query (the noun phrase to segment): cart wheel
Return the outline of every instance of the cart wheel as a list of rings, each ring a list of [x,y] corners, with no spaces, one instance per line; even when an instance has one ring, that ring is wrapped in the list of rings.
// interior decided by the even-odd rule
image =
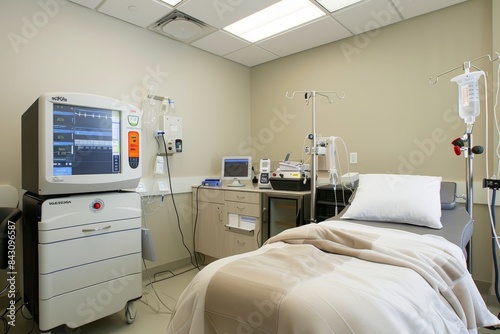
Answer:
[[[125,314],[126,320],[128,324],[132,324],[134,321],[136,317],[137,313],[137,307],[134,301],[128,301],[125,308]]]
[[[81,333],[81,329],[79,327],[75,328],[70,327],[66,325],[65,328],[65,332],[66,334],[70,334],[74,333],[76,334]]]
[[[21,314],[27,319],[31,320],[33,319],[33,315],[32,317],[31,313],[26,305],[23,305],[21,308]]]

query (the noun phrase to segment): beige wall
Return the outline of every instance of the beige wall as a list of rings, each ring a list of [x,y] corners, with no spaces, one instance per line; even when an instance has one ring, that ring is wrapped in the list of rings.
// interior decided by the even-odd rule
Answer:
[[[443,77],[436,85],[428,85],[428,78],[470,59],[492,52],[492,32],[491,1],[473,0],[443,10],[249,69],[142,29],[62,0],[19,1],[0,2],[0,30],[3,36],[0,43],[2,121],[0,125],[1,154],[0,183],[20,187],[20,116],[41,93],[49,91],[80,91],[118,98],[137,104],[145,92],[144,80],[154,71],[159,82],[158,94],[175,98],[179,117],[183,118],[184,152],[171,160],[172,177],[193,177],[218,176],[221,156],[227,154],[253,154],[255,161],[266,156],[276,162],[292,151],[292,159],[301,160],[305,136],[311,132],[311,106],[306,106],[301,95],[290,101],[284,97],[287,91],[308,90],[345,92],[346,97],[330,104],[320,97],[317,101],[317,133],[326,136],[335,135],[343,138],[350,151],[358,153],[358,163],[351,170],[363,173],[380,172],[439,175],[448,180],[464,181],[464,159],[454,156],[449,142],[464,133],[464,125],[457,115],[456,85],[448,82],[458,71]],[[158,260],[154,266],[185,259],[188,255],[182,244],[172,203],[167,196],[162,206],[157,200],[148,206],[145,222],[152,229]],[[491,281],[491,267],[486,206],[477,204],[474,243],[474,277],[481,281]],[[176,199],[186,243],[192,246],[190,194],[178,194]],[[485,119],[483,109],[474,129],[476,144],[484,144]],[[485,174],[485,158],[481,156],[475,159],[475,180],[481,180]],[[146,141],[144,152],[149,158],[155,154],[154,142]],[[494,69],[488,61],[481,61],[476,64],[491,73]],[[145,176],[151,176],[151,162],[145,161]],[[497,4],[493,15],[500,16]],[[13,35],[19,44],[12,45]],[[492,31],[500,34],[496,25]]]
[[[135,26],[62,0],[21,1],[0,1],[0,30],[2,37],[0,41],[0,99],[1,103],[0,144],[0,184],[9,184],[19,189],[21,185],[21,115],[43,92],[72,91],[96,94],[121,99],[139,105],[146,92],[146,80],[152,77],[158,84],[158,94],[175,98],[177,115],[183,118],[183,153],[169,158],[172,178],[191,177],[199,182],[206,177],[220,174],[220,157],[225,154],[238,154],[236,143],[245,141],[250,136],[250,69]],[[153,266],[188,258],[188,254],[182,244],[172,200],[167,196],[163,203],[156,198],[154,202],[145,204],[145,222],[152,232],[158,260]],[[185,243],[192,249],[191,198],[189,193],[176,195],[176,203],[185,237]],[[152,177],[152,159],[156,151],[156,144],[151,133],[144,132],[143,137],[143,172],[146,177]]]
[[[291,100],[285,99],[285,93],[305,90],[345,92],[345,99],[335,99],[331,105],[322,97],[316,98],[316,134],[324,136],[337,136],[343,138],[349,150],[358,153],[358,164],[350,166],[352,171],[363,173],[398,173],[442,176],[446,180],[465,182],[465,158],[455,156],[450,142],[464,133],[465,127],[457,112],[457,85],[448,80],[464,72],[459,70],[444,76],[434,86],[428,83],[429,79],[466,61],[492,52],[492,32],[491,1],[470,0],[461,4],[409,20],[252,68],[252,133],[256,141],[254,152],[257,158],[267,157],[275,161],[281,160],[291,150],[293,160],[307,159],[302,154],[304,144],[310,145],[310,141],[304,141],[306,135],[312,132],[312,107],[306,105],[302,94]],[[484,205],[476,208],[476,229],[474,237],[474,277],[482,281],[490,281],[490,257],[487,212]],[[482,104],[482,114],[477,118],[474,130],[474,144],[485,145],[485,112]],[[485,155],[474,158],[474,177],[478,182],[485,177]],[[491,74],[493,64],[485,60],[475,64]],[[276,112],[286,116],[286,122],[275,124]],[[346,158],[341,151],[343,173],[347,171]]]

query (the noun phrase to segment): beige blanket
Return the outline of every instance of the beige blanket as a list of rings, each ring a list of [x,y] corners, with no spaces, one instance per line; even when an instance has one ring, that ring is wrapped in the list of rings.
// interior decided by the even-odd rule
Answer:
[[[183,294],[175,309],[167,333],[281,333],[285,334],[324,333],[451,333],[477,333],[477,327],[498,324],[498,320],[487,309],[466,268],[462,252],[459,248],[439,237],[421,236],[401,231],[381,229],[341,222],[312,224],[288,230],[268,240],[267,244],[257,251],[217,261],[200,272]]]

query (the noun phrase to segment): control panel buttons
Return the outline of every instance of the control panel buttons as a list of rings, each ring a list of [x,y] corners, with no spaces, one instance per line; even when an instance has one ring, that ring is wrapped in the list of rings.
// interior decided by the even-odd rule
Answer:
[[[97,212],[101,211],[104,207],[104,203],[103,200],[99,199],[96,199],[90,203],[89,207],[92,212]]]

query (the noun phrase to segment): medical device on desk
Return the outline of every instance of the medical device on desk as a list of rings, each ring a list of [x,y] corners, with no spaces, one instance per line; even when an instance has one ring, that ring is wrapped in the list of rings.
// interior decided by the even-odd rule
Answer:
[[[22,116],[22,189],[41,195],[109,191],[136,188],[142,174],[142,162],[140,158],[141,142],[141,112],[139,108],[113,98],[81,93],[61,93],[55,92],[41,95],[26,111]]]
[[[259,188],[266,189],[272,188],[270,181],[271,163],[270,159],[261,159],[260,162],[258,185]]]
[[[271,173],[270,181],[273,189],[278,190],[282,190],[301,191],[310,189],[310,183],[311,179],[310,168],[309,164],[305,164],[301,162],[291,161],[288,160],[289,154],[287,154],[286,158],[281,163],[280,161],[279,166],[275,171]]]
[[[222,162],[221,179],[227,181],[233,181],[227,185],[233,187],[242,187],[246,185],[239,181],[250,181],[252,176],[252,160],[251,156],[227,156],[222,158]]]

